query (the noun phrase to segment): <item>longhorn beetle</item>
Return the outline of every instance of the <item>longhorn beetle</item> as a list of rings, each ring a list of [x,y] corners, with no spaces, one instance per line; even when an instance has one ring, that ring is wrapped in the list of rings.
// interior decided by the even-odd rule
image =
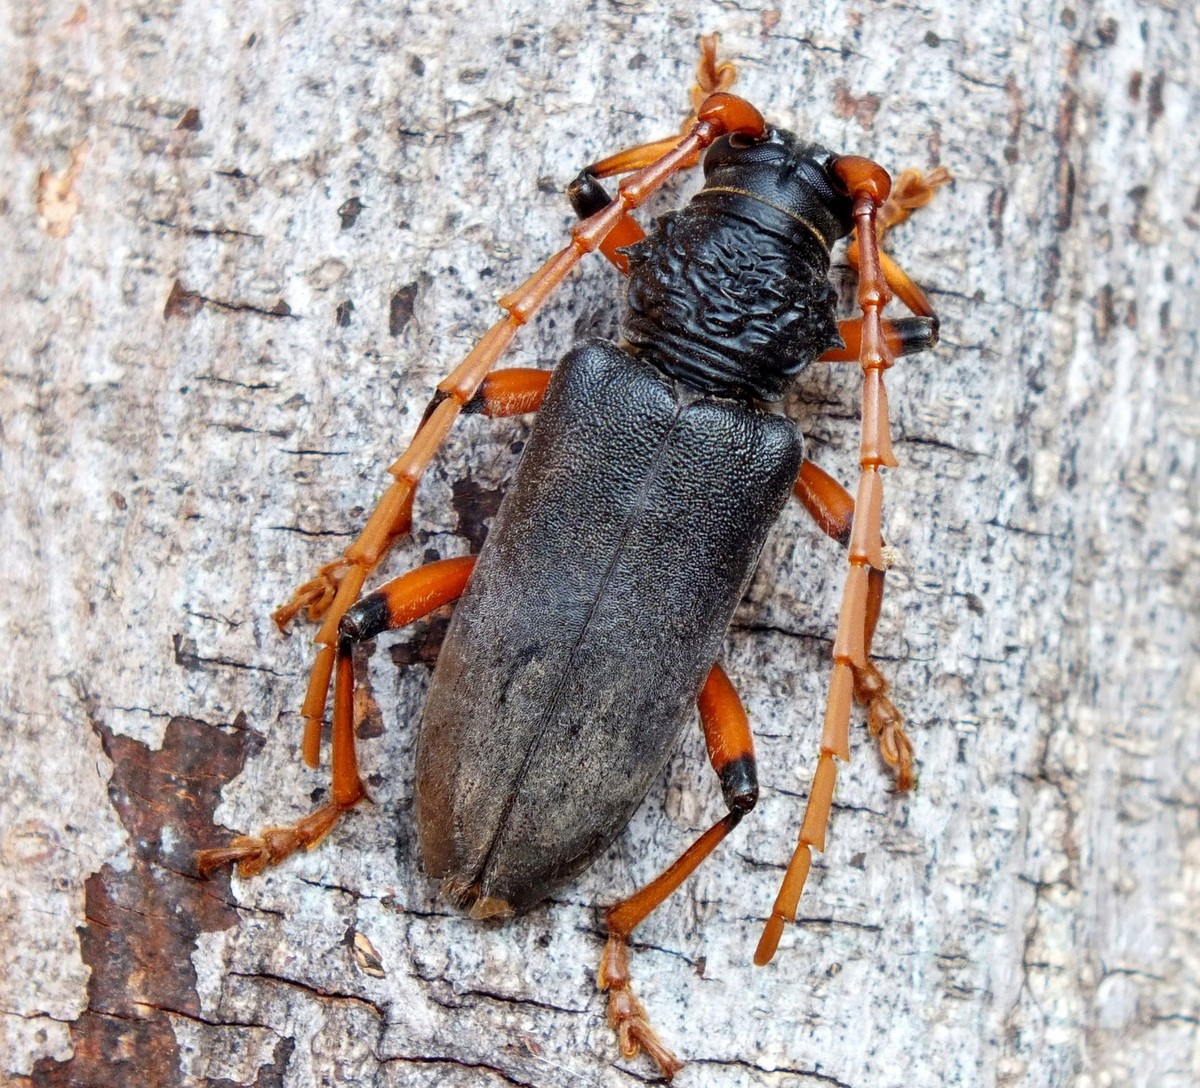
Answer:
[[[838,155],[765,122],[755,107],[728,92],[736,74],[732,63],[718,63],[713,36],[703,39],[692,113],[681,135],[626,149],[585,168],[567,190],[579,221],[568,245],[498,304],[506,313],[437,389],[409,447],[389,471],[394,479],[357,539],[274,615],[282,629],[302,610],[321,624],[305,705],[304,759],[316,767],[328,690],[333,681],[331,799],[306,818],[199,853],[203,872],[231,863],[248,876],[318,842],[365,795],[355,757],[352,646],[457,600],[419,726],[415,792],[422,862],[452,903],[477,918],[525,911],[590,863],[619,833],[660,773],[695,702],[728,811],[653,882],[607,910],[608,937],[597,976],[625,1057],[644,1049],[670,1078],[682,1065],[657,1038],[629,980],[628,943],[632,931],[688,877],[757,802],[756,765],[747,715],[716,654],[773,521],[792,492],[849,557],[818,763],[795,850],[754,957],[761,966],[773,957],[785,920],[793,920],[814,849],[823,850],[838,760],[848,761],[851,702],[856,697],[901,790],[912,785],[912,750],[883,678],[868,655],[884,592],[881,467],[894,465],[883,376],[896,357],[933,347],[939,326],[926,297],[878,246],[885,232],[928,201],[949,174],[905,172],[894,187],[883,168],[864,158]],[[411,530],[414,493],[427,465],[461,412],[499,416],[538,412],[520,465],[479,555],[431,562],[360,598],[363,582],[394,540]],[[572,348],[555,370],[492,369],[513,337],[587,253],[598,250],[628,277],[620,341],[589,340]],[[795,425],[769,407],[814,360],[860,363],[863,374],[861,470],[855,499],[809,459]],[[692,200],[646,235],[630,214],[671,176],[702,161],[705,185]],[[837,323],[829,270],[831,245],[853,232],[847,260],[858,269],[860,318]],[[895,295],[914,316],[890,321],[882,312]],[[599,180],[628,174],[611,198]]]

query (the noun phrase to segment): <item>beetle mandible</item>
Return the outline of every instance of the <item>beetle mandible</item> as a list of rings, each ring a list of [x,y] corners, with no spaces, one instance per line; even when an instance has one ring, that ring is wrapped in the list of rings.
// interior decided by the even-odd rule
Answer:
[[[292,826],[271,828],[198,855],[203,872],[231,863],[249,876],[318,841],[365,795],[355,757],[352,646],[457,601],[419,725],[416,792],[421,859],[450,901],[476,918],[524,911],[588,865],[620,832],[659,775],[695,702],[728,812],[649,885],[610,908],[598,979],[625,1057],[645,1050],[670,1078],[682,1065],[657,1038],[629,980],[628,943],[631,932],[688,877],[757,802],[757,778],[750,727],[739,698],[716,657],[766,536],[792,492],[827,534],[847,548],[849,561],[818,764],[795,850],[754,957],[761,966],[773,956],[785,921],[793,920],[814,849],[823,849],[838,761],[848,761],[851,702],[856,697],[901,790],[912,786],[912,748],[869,651],[884,592],[881,467],[894,465],[883,376],[896,357],[933,347],[939,323],[923,293],[878,246],[886,232],[927,202],[949,173],[907,171],[894,187],[882,167],[864,158],[838,155],[766,123],[754,106],[729,93],[736,69],[717,60],[715,35],[703,39],[691,115],[681,135],[623,150],[584,169],[567,190],[579,221],[567,246],[499,304],[506,313],[438,388],[408,449],[389,470],[395,479],[356,540],[274,615],[283,628],[301,611],[322,624],[305,703],[304,759],[314,768],[332,678],[332,788],[329,802]],[[363,582],[394,540],[411,530],[414,493],[424,470],[461,412],[499,416],[538,412],[520,465],[479,556],[433,561],[360,598]],[[620,342],[590,340],[571,349],[556,370],[492,369],[514,335],[585,255],[597,249],[628,277]],[[855,498],[808,459],[796,426],[769,407],[814,360],[859,362],[864,375],[859,484]],[[647,236],[630,215],[673,174],[703,161],[704,188]],[[847,259],[858,269],[860,318],[838,323],[828,277],[831,246],[853,232]],[[896,295],[914,316],[889,321],[882,311]],[[611,198],[599,180],[627,174]]]

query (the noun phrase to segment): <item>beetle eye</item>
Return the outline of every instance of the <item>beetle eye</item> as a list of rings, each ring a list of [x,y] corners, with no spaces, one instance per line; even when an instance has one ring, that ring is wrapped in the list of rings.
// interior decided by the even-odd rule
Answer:
[[[839,158],[836,154],[829,153],[820,164],[822,169],[835,191],[840,195],[849,196],[849,190],[845,181],[835,168]]]

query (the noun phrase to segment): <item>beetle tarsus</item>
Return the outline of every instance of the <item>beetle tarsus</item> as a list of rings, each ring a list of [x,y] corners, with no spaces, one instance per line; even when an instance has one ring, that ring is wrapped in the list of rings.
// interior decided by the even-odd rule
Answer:
[[[684,1065],[663,1045],[650,1025],[643,1005],[633,993],[630,983],[628,965],[628,948],[625,938],[614,934],[609,936],[599,968],[597,981],[599,990],[609,992],[609,1006],[608,1017],[610,1025],[617,1034],[621,1053],[626,1059],[633,1059],[643,1051],[657,1063],[664,1077],[670,1081]]]
[[[877,233],[880,241],[888,230],[908,219],[913,211],[930,203],[939,187],[952,181],[953,177],[947,168],[940,166],[925,174],[914,168],[905,169],[895,181],[889,194],[879,211]]]
[[[207,875],[222,867],[233,864],[241,877],[248,878],[259,874],[267,868],[278,864],[299,849],[312,849],[327,835],[343,812],[350,806],[330,803],[291,825],[271,827],[262,830],[258,835],[237,837],[228,846],[197,851],[196,864],[201,874]]]
[[[854,691],[856,700],[866,708],[868,729],[872,737],[876,739],[882,759],[895,771],[897,791],[909,791],[915,784],[913,769],[913,746],[903,727],[904,717],[888,697],[889,686],[882,673],[869,661],[866,666],[854,669]]]
[[[700,37],[701,58],[696,71],[696,82],[691,91],[693,111],[698,112],[706,97],[714,93],[728,91],[736,81],[738,75],[736,65],[730,61],[718,62],[719,35],[714,33]]]
[[[300,612],[304,611],[310,621],[316,622],[323,618],[335,597],[342,578],[351,565],[342,557],[319,568],[315,577],[299,586],[294,592],[292,599],[272,613],[272,618],[282,633],[287,634],[289,625]]]

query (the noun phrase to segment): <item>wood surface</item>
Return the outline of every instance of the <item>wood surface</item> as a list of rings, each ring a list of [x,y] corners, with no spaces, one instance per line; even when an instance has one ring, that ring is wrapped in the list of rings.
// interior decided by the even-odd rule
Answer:
[[[899,798],[862,729],[839,783],[830,839],[775,963],[756,970],[749,959],[795,837],[813,766],[844,558],[793,506],[778,522],[723,655],[756,727],[763,798],[714,859],[638,932],[633,975],[663,1037],[689,1064],[676,1083],[691,1086],[1186,1088],[1200,1082],[1200,672],[1198,291],[1200,31],[1194,4],[886,3],[400,3],[33,3],[8,5],[0,25],[0,630],[0,1082],[45,1085],[625,1086],[654,1079],[649,1063],[619,1059],[594,982],[604,905],[652,876],[721,811],[697,729],[614,848],[551,904],[503,927],[457,918],[418,869],[412,814],[414,730],[439,624],[382,639],[359,656],[362,760],[372,798],[317,850],[252,881],[196,879],[193,849],[310,810],[326,781],[298,763],[299,719],[311,627],[281,639],[269,613],[360,527],[436,383],[498,314],[492,303],[560,244],[571,215],[560,190],[584,162],[680,125],[701,32],[717,31],[742,72],[738,88],[774,121],[891,167],[947,165],[958,180],[894,237],[892,248],[941,310],[943,344],[889,374],[899,468],[886,473],[886,532],[897,553],[876,645],[918,747],[919,790]],[[378,577],[477,549],[518,455],[526,422],[470,420],[459,426],[419,492],[415,537],[397,545]],[[578,337],[615,331],[620,279],[596,259],[521,336],[509,365],[549,365]],[[821,466],[851,481],[857,440],[856,368],[813,366],[787,403]],[[684,184],[652,203],[656,215],[677,202]]]

